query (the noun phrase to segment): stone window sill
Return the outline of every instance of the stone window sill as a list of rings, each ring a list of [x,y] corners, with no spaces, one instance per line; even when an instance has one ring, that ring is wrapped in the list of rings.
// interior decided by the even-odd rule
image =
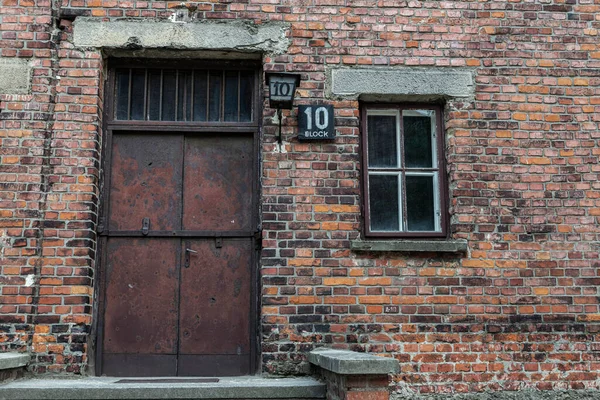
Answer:
[[[462,240],[356,240],[351,242],[351,250],[363,252],[424,252],[447,253],[467,253],[467,242]]]

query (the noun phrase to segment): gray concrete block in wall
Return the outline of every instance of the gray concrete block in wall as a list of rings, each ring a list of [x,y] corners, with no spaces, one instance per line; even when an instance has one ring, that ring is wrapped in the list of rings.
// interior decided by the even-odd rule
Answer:
[[[28,60],[17,58],[0,58],[0,94],[27,94],[30,92],[31,80],[31,67]]]
[[[442,98],[471,97],[474,93],[474,86],[472,73],[468,70],[461,70],[454,68],[336,68],[331,71],[331,94],[343,96],[374,95],[384,96],[405,95],[428,96]]]
[[[173,22],[169,20],[136,20],[132,19],[107,21],[86,17],[75,19],[73,39],[75,46],[82,47],[134,49],[169,49],[192,50],[204,49],[209,50],[225,50],[245,52],[253,52],[282,53],[286,51],[290,43],[286,35],[289,24],[277,22],[270,22],[258,25],[245,21],[196,21],[185,23]]]

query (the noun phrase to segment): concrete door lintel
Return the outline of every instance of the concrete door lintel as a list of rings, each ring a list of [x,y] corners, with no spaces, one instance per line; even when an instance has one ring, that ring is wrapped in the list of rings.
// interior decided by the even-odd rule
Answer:
[[[250,21],[231,20],[195,21],[184,23],[169,20],[137,19],[129,19],[105,21],[91,17],[79,17],[74,21],[73,44],[80,48],[105,48],[134,50],[139,49],[213,50],[221,50],[256,53],[281,54],[285,53],[291,43],[285,34],[290,28],[289,24],[278,22],[267,22],[263,24],[255,24]]]

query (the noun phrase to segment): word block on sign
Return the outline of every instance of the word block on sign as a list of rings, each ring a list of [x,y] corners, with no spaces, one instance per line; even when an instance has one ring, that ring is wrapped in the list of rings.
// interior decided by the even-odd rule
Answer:
[[[299,105],[298,118],[298,140],[330,140],[335,138],[334,120],[333,105],[318,105]]]

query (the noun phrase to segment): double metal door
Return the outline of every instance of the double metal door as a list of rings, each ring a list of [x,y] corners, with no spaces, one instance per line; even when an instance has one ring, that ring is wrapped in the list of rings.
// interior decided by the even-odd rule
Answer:
[[[254,198],[255,184],[254,135],[250,133],[195,133],[132,132],[121,131],[110,134],[109,170],[106,181],[108,190],[105,225],[101,232],[102,254],[99,341],[100,373],[112,376],[210,376],[243,375],[253,372],[255,311],[254,274],[256,220]]]

